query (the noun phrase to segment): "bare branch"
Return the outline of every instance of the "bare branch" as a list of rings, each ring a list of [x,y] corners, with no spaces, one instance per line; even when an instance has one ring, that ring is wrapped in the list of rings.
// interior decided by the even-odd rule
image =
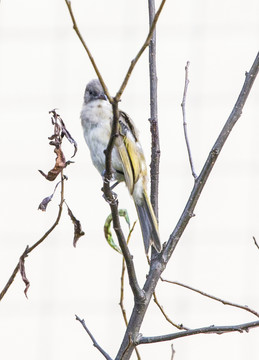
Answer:
[[[113,103],[113,100],[108,91],[108,89],[105,83],[97,66],[94,59],[81,34],[78,27],[72,10],[71,1],[67,0],[65,0],[66,4],[68,8],[71,19],[73,23],[73,28],[75,31],[83,46],[86,51],[94,69],[103,88],[105,93],[106,94],[108,99],[111,104]]]
[[[251,328],[259,327],[259,321],[253,321],[255,322],[246,323],[238,325],[220,326],[214,326],[214,325],[207,327],[199,328],[190,330],[186,330],[181,332],[163,335],[160,336],[142,337],[135,342],[136,345],[154,343],[172,340],[179,338],[195,335],[200,334],[212,334],[210,333],[218,334],[222,334],[232,332],[238,332],[242,333],[244,331],[248,332]]]
[[[87,327],[85,323],[84,319],[80,319],[77,315],[74,316],[77,318],[75,319],[79,321],[89,336],[93,342],[93,344],[101,353],[107,360],[112,360],[112,359],[100,346],[96,341],[95,339]]]
[[[122,262],[122,266],[121,279],[121,283],[120,300],[119,305],[120,305],[122,313],[126,327],[128,324],[128,322],[125,308],[124,307],[124,285],[125,267],[125,260],[123,257]],[[136,223],[136,221],[135,221],[128,235],[127,242],[127,246],[129,242],[130,241],[131,235],[135,227]]]
[[[259,53],[258,53],[250,70],[245,77],[245,81],[237,100],[230,115],[216,141],[210,152],[208,157],[200,174],[197,178],[185,208],[173,232],[170,236],[162,255],[166,263],[168,262],[180,238],[193,214],[194,210],[204,186],[225,143],[229,135],[235,124],[240,117],[244,106],[259,70]]]
[[[158,113],[157,90],[157,81],[156,58],[156,31],[154,28],[153,34],[151,40],[149,44],[149,66],[150,88],[150,118],[151,144],[151,160],[150,169],[151,189],[151,193],[150,197],[152,206],[157,219],[158,221],[158,204],[159,182],[160,149],[159,133],[158,120]],[[155,0],[148,0],[149,14],[149,24],[151,28],[155,15]]]
[[[179,282],[167,280],[161,277],[161,280],[165,282],[177,285],[185,288],[200,294],[203,296],[207,297],[214,300],[222,303],[222,304],[231,306],[239,308],[247,311],[251,313],[257,317],[259,317],[259,313],[254,310],[250,308],[246,305],[241,305],[233,303],[215,296],[211,295],[200,290]]]
[[[153,293],[153,298],[155,303],[158,307],[167,321],[172,325],[178,329],[180,330],[185,329],[183,330],[188,330],[188,328],[183,326],[183,324],[177,325],[179,324],[174,323],[168,316],[165,312],[162,305],[159,302],[156,295],[155,290]],[[150,260],[148,255],[146,255],[147,261],[150,266]],[[163,281],[162,277],[160,277],[161,281]]]
[[[196,172],[195,174],[194,166],[192,158],[190,145],[188,137],[187,127],[186,114],[186,109],[185,109],[187,93],[189,82],[188,72],[190,63],[188,61],[185,67],[185,82],[183,96],[182,103],[181,103],[183,119],[183,124],[185,140],[187,148],[189,160],[193,177],[194,177],[195,180],[197,177]]]
[[[171,352],[172,352],[171,356],[171,360],[173,360],[174,359],[175,351],[172,343],[171,345]]]
[[[162,1],[155,15],[148,34],[146,39],[144,43],[134,59],[132,60],[128,70],[121,86],[119,90],[116,95],[115,100],[119,101],[123,92],[124,91],[132,72],[136,64],[146,48],[149,44],[152,38],[156,25],[157,22],[166,0],[162,0]]]
[[[154,301],[155,303],[158,307],[167,321],[172,325],[178,329],[181,330],[190,330],[186,327],[182,325],[184,324],[182,324],[179,325],[175,323],[168,317],[160,303],[159,304],[155,291],[153,294]]]
[[[122,264],[121,283],[120,300],[119,305],[120,305],[124,321],[126,326],[128,326],[128,322],[125,308],[124,307],[124,285],[125,267],[125,260],[123,257]],[[135,221],[128,235],[127,242],[127,246],[129,242],[130,241],[131,235],[135,227],[136,223],[136,221]],[[136,355],[138,359],[138,360],[142,360],[141,359],[139,352],[137,348],[135,348]]]

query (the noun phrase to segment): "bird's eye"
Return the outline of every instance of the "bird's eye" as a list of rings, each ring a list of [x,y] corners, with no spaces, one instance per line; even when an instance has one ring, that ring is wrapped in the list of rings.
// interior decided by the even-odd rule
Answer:
[[[92,97],[97,97],[98,95],[98,93],[97,92],[93,90],[89,90],[89,95],[94,96]]]

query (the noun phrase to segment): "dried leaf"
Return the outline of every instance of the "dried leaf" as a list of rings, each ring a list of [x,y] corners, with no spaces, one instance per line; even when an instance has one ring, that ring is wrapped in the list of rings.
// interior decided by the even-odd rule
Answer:
[[[70,143],[74,145],[74,154],[70,157],[74,157],[76,154],[78,147],[77,149],[77,144],[76,142],[71,135],[68,130],[67,130],[65,125],[62,119],[59,116],[59,120],[61,124],[62,128],[61,134],[62,138],[64,135]]]
[[[55,126],[55,133],[48,139],[53,140],[57,138],[57,136],[60,136],[62,138],[65,136],[70,143],[74,145],[74,153],[72,156],[73,158],[76,154],[77,150],[77,144],[75,140],[73,138],[70,133],[67,129],[64,122],[60,116],[61,115],[57,114],[55,109],[49,112],[50,113],[52,114],[52,122]],[[59,125],[58,123],[59,120]]]
[[[41,203],[39,205],[38,209],[44,211],[46,211],[47,206],[52,199],[53,195],[52,193],[52,195],[47,197],[43,199]]]
[[[104,225],[104,231],[105,237],[109,245],[116,251],[121,254],[121,251],[119,247],[115,244],[112,234],[111,229],[112,215],[110,214],[107,218]],[[124,217],[129,227],[130,227],[130,222],[127,210],[125,209],[120,209],[118,212],[120,217],[121,216]]]
[[[73,246],[76,247],[77,242],[81,236],[85,235],[84,231],[82,231],[82,229],[80,221],[76,219],[72,212],[66,203],[68,211],[68,215],[69,215],[74,225],[74,233]]]
[[[48,174],[46,174],[41,170],[38,171],[46,178],[46,179],[53,182],[60,173],[66,166],[67,165],[64,154],[63,153],[60,147],[59,148],[55,148],[54,151],[57,155],[55,164],[54,168],[49,171]]]
[[[39,209],[43,211],[46,211],[47,206],[52,199],[58,186],[61,182],[60,180],[56,185],[52,194],[52,195],[49,196],[43,199],[38,208]],[[67,179],[64,175],[64,179],[67,180]]]
[[[19,265],[19,270],[26,287],[25,288],[24,292],[26,297],[28,298],[27,294],[28,288],[29,290],[30,283],[26,275],[25,270],[25,258],[27,255],[27,253],[28,245],[24,253],[20,258]]]

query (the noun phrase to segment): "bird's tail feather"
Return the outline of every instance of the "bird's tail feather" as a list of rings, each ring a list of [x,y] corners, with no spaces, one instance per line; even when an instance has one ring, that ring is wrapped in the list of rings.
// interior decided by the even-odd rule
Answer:
[[[151,243],[155,248],[159,253],[161,250],[161,245],[159,236],[158,231],[158,227],[156,218],[154,214],[152,206],[146,193],[144,191],[142,200],[135,203],[142,232],[145,250],[147,254]]]

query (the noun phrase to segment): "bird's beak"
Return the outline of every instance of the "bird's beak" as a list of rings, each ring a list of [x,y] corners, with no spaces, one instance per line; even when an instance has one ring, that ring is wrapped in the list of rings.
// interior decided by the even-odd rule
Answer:
[[[107,96],[103,93],[102,95],[101,93],[98,97],[98,99],[103,100],[107,101],[105,100],[107,100]]]

